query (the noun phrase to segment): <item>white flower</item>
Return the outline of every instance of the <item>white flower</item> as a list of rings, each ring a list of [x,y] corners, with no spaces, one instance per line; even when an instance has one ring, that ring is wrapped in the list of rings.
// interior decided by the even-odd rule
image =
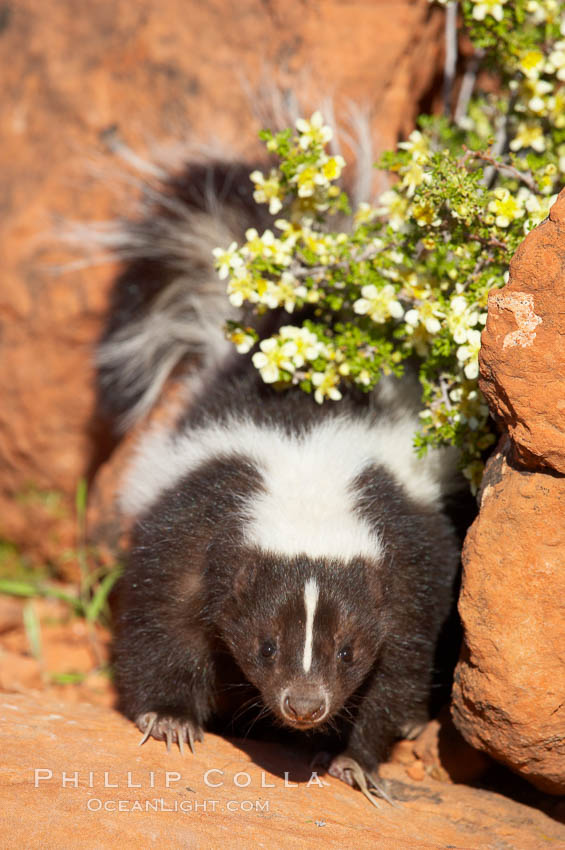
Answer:
[[[227,291],[230,303],[236,307],[241,307],[244,301],[257,302],[259,298],[255,282],[250,279],[243,268],[236,268],[233,275],[228,284]]]
[[[447,315],[447,325],[455,341],[459,346],[466,342],[469,330],[475,326],[480,320],[479,312],[470,308],[465,297],[460,295],[452,297],[450,304],[450,310]]]
[[[467,334],[467,344],[459,347],[457,351],[457,358],[462,365],[465,376],[470,380],[477,379],[479,371],[478,358],[481,342],[481,332],[478,330],[470,330]]]
[[[419,163],[423,163],[427,161],[429,157],[429,140],[418,130],[414,130],[409,136],[407,142],[399,142],[397,146],[398,148],[406,150],[410,153],[413,160]]]
[[[230,334],[229,339],[235,346],[238,353],[247,354],[255,344],[255,340],[253,336],[241,330],[237,330]]]
[[[302,198],[311,197],[314,193],[317,186],[328,186],[329,180],[313,165],[302,164],[297,169],[290,182],[298,184],[298,196]]]
[[[409,201],[396,191],[391,189],[381,194],[379,198],[379,206],[376,211],[380,215],[386,215],[391,228],[396,231],[401,230],[406,224]]]
[[[328,371],[324,372],[314,372],[311,378],[312,384],[316,389],[314,395],[316,402],[320,404],[323,403],[325,397],[335,400],[340,400],[342,396],[341,392],[336,388],[339,383],[339,375],[333,371]]]
[[[412,197],[414,194],[417,187],[424,183],[429,183],[431,179],[431,175],[429,172],[425,172],[420,163],[414,160],[413,160],[407,168],[403,169],[401,173],[402,175],[401,187],[405,189],[408,197]]]
[[[258,170],[251,173],[250,178],[256,187],[253,196],[254,200],[258,203],[269,203],[269,212],[274,215],[278,213],[282,207],[282,203],[280,199],[281,189],[276,170],[272,169],[269,178],[265,179],[264,175]]]
[[[226,250],[219,248],[214,248],[212,253],[215,258],[215,264],[220,279],[226,279],[231,271],[241,267],[243,264],[243,258],[237,253],[238,249],[237,243],[233,241]]]
[[[550,21],[556,17],[557,17],[560,7],[561,0],[529,0],[526,7],[527,12],[532,16],[532,22],[538,24],[549,20]]]
[[[445,314],[437,302],[427,301],[423,301],[417,306],[406,312],[404,319],[409,326],[416,329],[420,324],[426,329],[427,333],[434,335],[438,333],[441,328],[441,323],[439,319],[443,318]]]
[[[260,300],[271,309],[275,309],[279,306],[283,306],[287,312],[292,313],[298,300],[306,298],[307,290],[303,285],[299,285],[297,280],[289,271],[284,271],[281,276],[278,282],[268,281],[266,290]]]
[[[527,79],[524,84],[526,92],[525,97],[528,98],[527,103],[528,108],[533,112],[537,114],[542,114],[546,112],[549,106],[549,102],[546,102],[544,96],[552,92],[554,87],[552,83],[544,80],[534,79]]]
[[[471,0],[474,4],[473,13],[473,18],[482,22],[487,15],[494,17],[497,21],[501,21],[504,13],[503,6],[508,0]]]
[[[517,129],[516,135],[509,146],[512,151],[517,151],[525,147],[529,147],[538,152],[544,152],[546,148],[546,144],[542,127],[538,124],[524,122],[520,122]]]
[[[314,333],[305,328],[300,328],[293,326],[283,326],[280,330],[279,334],[283,342],[282,349],[286,356],[292,357],[295,367],[300,368],[307,361],[313,361],[325,353],[325,346],[317,337]]]
[[[331,127],[323,124],[323,119],[320,112],[316,111],[312,115],[309,121],[303,118],[297,119],[295,126],[299,133],[299,146],[305,150],[316,144],[325,145],[333,138],[333,132]]]
[[[369,386],[371,382],[371,378],[370,373],[366,370],[362,370],[356,378],[356,382],[364,386]]]
[[[546,65],[546,70],[549,73],[555,73],[557,78],[561,81],[565,81],[565,41],[561,41],[554,44],[554,49],[549,56],[549,62],[547,67]]]
[[[377,213],[376,209],[366,202],[360,202],[354,216],[354,224],[357,226],[367,223],[373,220]]]
[[[252,357],[253,364],[259,371],[264,382],[267,383],[274,383],[280,378],[280,371],[281,361],[285,359],[282,353],[277,340],[273,338],[269,338],[260,342],[260,351],[255,353]]]
[[[389,317],[396,318],[402,318],[404,311],[402,306],[396,298],[396,291],[390,283],[378,289],[373,283],[362,287],[361,292],[362,298],[354,302],[353,307],[354,311],[360,315],[368,314],[373,321],[379,323],[385,322]]]

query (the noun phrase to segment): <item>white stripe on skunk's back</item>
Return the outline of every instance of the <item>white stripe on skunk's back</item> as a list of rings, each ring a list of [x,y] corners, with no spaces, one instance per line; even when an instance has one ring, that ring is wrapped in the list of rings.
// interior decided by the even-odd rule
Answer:
[[[355,512],[355,495],[351,487],[353,480],[369,465],[374,463],[384,467],[414,500],[433,504],[442,494],[442,481],[453,474],[453,464],[444,451],[431,452],[420,460],[411,446],[418,421],[414,415],[382,420],[376,425],[344,415],[327,418],[298,434],[291,435],[273,426],[258,425],[248,419],[236,419],[176,434],[160,429],[149,432],[139,445],[121,494],[121,507],[126,513],[136,515],[148,509],[165,491],[204,463],[231,456],[246,457],[256,466],[264,480],[265,491],[254,495],[243,509],[246,542],[262,549],[291,556],[305,553],[312,557],[328,557],[348,560],[359,555],[377,559],[383,547],[372,528]]]

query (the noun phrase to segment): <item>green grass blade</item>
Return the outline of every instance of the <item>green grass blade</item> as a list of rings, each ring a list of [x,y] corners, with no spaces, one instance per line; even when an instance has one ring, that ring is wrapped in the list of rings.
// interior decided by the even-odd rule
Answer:
[[[92,599],[87,606],[86,611],[86,617],[89,622],[95,622],[98,618],[107,601],[109,595],[118,578],[120,577],[122,571],[119,566],[107,574],[100,583]]]
[[[19,580],[5,579],[0,579],[0,594],[25,597],[35,597],[39,595],[38,586],[32,583]]]
[[[24,605],[23,614],[23,622],[31,653],[36,660],[40,661],[42,653],[41,644],[41,628],[39,619],[32,600],[31,600]]]

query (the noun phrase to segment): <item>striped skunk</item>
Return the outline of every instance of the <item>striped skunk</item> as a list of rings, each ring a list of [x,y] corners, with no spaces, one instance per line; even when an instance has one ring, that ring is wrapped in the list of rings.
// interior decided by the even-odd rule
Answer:
[[[266,229],[265,213],[253,203],[248,167],[217,165],[189,167],[184,176],[170,182],[157,211],[123,230],[122,255],[133,258],[116,286],[109,321],[99,352],[100,397],[106,411],[129,426],[150,408],[170,373],[188,368],[190,395],[174,427],[153,427],[141,438],[121,491],[121,508],[136,518],[129,557],[121,584],[115,643],[115,670],[120,709],[137,724],[144,736],[193,747],[205,728],[239,729],[233,718],[242,720],[245,732],[259,714],[273,725],[312,735],[333,752],[328,771],[352,784],[360,773],[373,779],[395,740],[418,729],[427,721],[443,633],[452,611],[460,545],[443,505],[457,478],[454,451],[438,449],[419,459],[411,447],[418,420],[419,398],[411,380],[383,379],[372,393],[347,392],[341,401],[319,405],[299,388],[280,392],[262,382],[248,355],[235,354],[221,331],[229,304],[213,267],[212,247],[242,240],[246,228]],[[284,325],[287,314],[267,320]]]

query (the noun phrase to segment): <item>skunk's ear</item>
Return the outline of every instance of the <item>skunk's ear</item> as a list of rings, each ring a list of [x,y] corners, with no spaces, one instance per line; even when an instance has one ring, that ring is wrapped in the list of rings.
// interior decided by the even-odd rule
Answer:
[[[258,567],[258,561],[252,556],[244,559],[237,567],[234,574],[233,583],[233,594],[238,601],[248,594],[255,583],[257,577]]]

